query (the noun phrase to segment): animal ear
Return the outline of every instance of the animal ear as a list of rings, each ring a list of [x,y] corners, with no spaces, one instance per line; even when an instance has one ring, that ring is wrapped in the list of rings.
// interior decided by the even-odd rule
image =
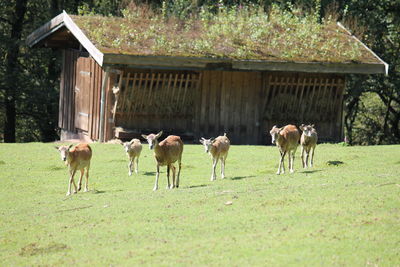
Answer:
[[[59,150],[59,147],[58,146],[54,146],[55,149]]]
[[[72,148],[73,144],[71,144],[70,146],[69,144],[68,150]]]
[[[133,138],[129,143],[129,144],[133,144],[135,140]]]
[[[146,135],[142,134],[141,136],[145,139],[147,139],[148,135]]]
[[[301,124],[299,127],[300,130],[303,131],[304,131],[304,124]]]
[[[203,136],[200,140],[199,138],[199,142],[202,144],[204,144],[204,139]]]
[[[156,135],[156,139],[160,137],[163,133],[163,131],[161,131]]]
[[[313,124],[310,125],[312,126],[310,127],[315,128],[315,125]]]
[[[214,143],[215,139],[216,138],[210,138],[210,142],[213,143]]]
[[[283,127],[282,127],[278,129],[278,133],[279,133],[285,128]]]

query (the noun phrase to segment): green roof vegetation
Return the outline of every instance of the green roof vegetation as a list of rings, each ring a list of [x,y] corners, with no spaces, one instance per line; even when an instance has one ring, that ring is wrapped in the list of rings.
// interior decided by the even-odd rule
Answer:
[[[123,17],[106,17],[95,15],[71,16],[74,21],[94,44],[103,53],[138,55],[218,58],[228,58],[242,60],[258,60],[300,62],[365,63],[377,63],[377,59],[362,45],[336,24],[334,20],[328,19],[318,22],[317,16],[301,14],[295,10],[291,12],[282,10],[273,6],[268,13],[258,8],[244,7],[224,8],[215,13],[203,8],[196,14],[187,19],[167,18],[162,12],[158,13],[149,10],[137,9],[123,10]]]

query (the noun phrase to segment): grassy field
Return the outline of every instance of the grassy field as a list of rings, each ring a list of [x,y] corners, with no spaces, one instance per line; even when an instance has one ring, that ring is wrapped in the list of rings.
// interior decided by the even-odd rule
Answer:
[[[166,190],[165,167],[161,175],[158,192],[152,192],[155,175],[154,157],[145,145],[140,159],[138,175],[128,176],[127,160],[121,145],[93,144],[93,155],[89,191],[66,197],[67,185],[67,170],[52,144],[31,143],[27,144],[0,144],[0,261],[2,266],[73,265],[158,265],[263,266],[400,266],[400,146],[348,147],[329,144],[319,145],[316,150],[314,169],[300,169],[299,150],[295,159],[295,174],[276,175],[279,154],[275,146],[232,146],[227,160],[226,179],[210,182],[211,160],[200,145],[185,145],[180,189]]]

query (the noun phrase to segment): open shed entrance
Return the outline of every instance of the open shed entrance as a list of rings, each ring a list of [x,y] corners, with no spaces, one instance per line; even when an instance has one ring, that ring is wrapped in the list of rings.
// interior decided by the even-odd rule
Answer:
[[[193,129],[196,107],[196,103],[195,99],[198,93],[198,89],[200,82],[200,73],[191,71],[155,70],[125,70],[122,78],[120,91],[116,102],[116,106],[114,114],[115,132],[116,137],[122,139],[129,139],[134,137],[138,137],[143,133],[158,132],[156,131],[163,130],[165,134],[174,134],[181,135],[184,139],[193,138]]]

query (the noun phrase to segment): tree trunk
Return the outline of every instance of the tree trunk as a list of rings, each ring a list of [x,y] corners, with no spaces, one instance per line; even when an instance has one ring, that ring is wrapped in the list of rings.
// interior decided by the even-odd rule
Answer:
[[[18,80],[14,78],[18,72],[18,60],[20,49],[20,42],[22,34],[23,25],[24,17],[26,12],[27,0],[17,0],[15,6],[14,12],[15,16],[13,20],[11,25],[10,44],[7,51],[5,71],[5,103],[6,113],[4,135],[4,142],[10,143],[14,143],[16,140],[16,99],[18,88]]]

